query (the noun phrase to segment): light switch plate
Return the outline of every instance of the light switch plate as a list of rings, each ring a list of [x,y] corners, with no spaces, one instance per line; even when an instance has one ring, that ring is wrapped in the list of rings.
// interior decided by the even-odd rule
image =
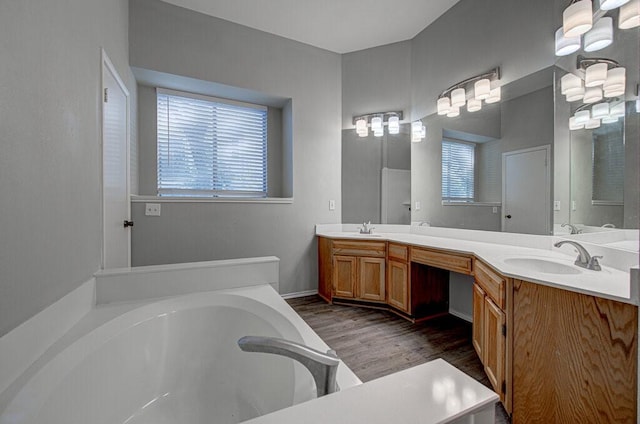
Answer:
[[[161,214],[161,204],[157,203],[146,203],[145,206],[145,215],[148,216],[160,216]]]
[[[554,211],[560,211],[561,209],[561,201],[557,200],[555,200],[554,203]]]
[[[335,210],[335,200],[329,200],[329,210]]]
[[[492,209],[492,213],[494,214],[498,213],[498,209],[495,205]]]
[[[415,210],[417,211],[421,209],[421,202],[419,201],[415,201]]]

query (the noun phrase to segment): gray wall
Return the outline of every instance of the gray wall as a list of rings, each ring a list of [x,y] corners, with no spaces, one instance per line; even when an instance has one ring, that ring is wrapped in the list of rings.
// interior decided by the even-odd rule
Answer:
[[[554,64],[554,32],[561,25],[562,13],[567,3],[560,0],[531,1],[527,0],[488,0],[482,1],[462,0],[413,38],[411,72],[412,120],[435,113],[437,96],[449,86],[500,65],[502,73],[501,83],[506,84]]]
[[[124,0],[72,0],[54,3],[44,0],[0,1],[0,100],[0,203],[0,337],[91,278],[101,265],[100,101],[101,81],[101,46],[105,49],[132,94],[132,108],[135,116],[135,89],[128,66],[128,2]]]
[[[286,293],[317,289],[317,254],[314,233],[315,223],[340,223],[341,146],[340,141],[341,113],[341,56],[336,54],[154,0],[138,0],[130,4],[130,58],[132,66],[258,91],[267,94],[292,99],[292,111],[282,111],[285,116],[292,116],[294,203],[289,204],[179,203],[163,203],[161,217],[144,217],[144,203],[133,203],[132,211],[136,224],[133,234],[133,265],[141,265],[268,255],[275,255],[281,258],[281,292]],[[148,148],[140,145],[140,175],[156,158],[142,157]],[[336,200],[336,210],[330,211],[328,206],[331,199]],[[156,141],[141,139],[142,144]],[[140,110],[141,117],[150,112]],[[289,130],[282,128],[286,138]]]
[[[400,110],[405,113],[404,121],[410,121],[411,95],[411,52],[412,40],[399,42],[342,55],[342,129],[353,129],[352,117],[359,115],[377,112]]]

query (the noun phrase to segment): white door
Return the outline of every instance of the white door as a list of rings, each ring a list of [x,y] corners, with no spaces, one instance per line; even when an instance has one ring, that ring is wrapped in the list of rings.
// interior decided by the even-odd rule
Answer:
[[[503,153],[502,168],[502,182],[503,188],[502,192],[503,205],[502,230],[507,232],[548,235],[550,234],[551,211],[550,204],[550,145]]]
[[[130,226],[125,226],[125,221],[130,222],[129,183],[129,142],[128,138],[129,118],[129,93],[109,59],[103,51],[102,60],[102,175],[103,213],[103,269],[126,267],[130,266]]]

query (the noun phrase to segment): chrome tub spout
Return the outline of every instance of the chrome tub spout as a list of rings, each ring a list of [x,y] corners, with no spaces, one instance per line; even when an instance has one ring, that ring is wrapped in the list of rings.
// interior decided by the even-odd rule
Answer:
[[[321,352],[301,344],[287,340],[277,338],[256,336],[246,336],[238,339],[238,344],[241,350],[248,352],[256,352],[269,353],[288,357],[297,361],[304,365],[311,373],[315,381],[318,397],[338,391],[336,383],[336,378],[337,368],[340,362],[334,350],[330,350],[326,353]]]

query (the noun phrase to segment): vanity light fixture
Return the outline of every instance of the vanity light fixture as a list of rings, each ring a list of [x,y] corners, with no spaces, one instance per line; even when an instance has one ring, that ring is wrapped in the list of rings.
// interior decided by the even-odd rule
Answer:
[[[571,73],[567,73],[562,77],[560,81],[561,87],[561,93],[565,95],[570,92],[574,90],[583,88],[583,80],[578,76]]]
[[[492,82],[494,83],[500,79],[500,68],[498,67],[490,71],[483,74],[472,77],[453,85],[442,92],[437,100],[437,111],[438,115],[445,115],[448,117],[457,117],[460,113],[460,108],[467,104],[467,111],[474,112],[481,109],[483,100],[487,103],[494,103],[500,101],[500,87],[491,88]],[[473,87],[473,93],[469,92],[469,96],[467,96],[468,92]]]
[[[593,15],[592,0],[573,0],[571,5],[566,8],[563,13],[563,31],[565,37],[573,37],[582,35],[591,29],[593,24]]]
[[[379,112],[357,116],[353,117],[352,123],[356,126],[356,133],[361,137],[367,137],[369,134],[369,128],[370,126],[375,137],[380,137],[384,135],[384,126],[387,125],[388,127],[389,134],[399,134],[399,123],[403,118],[403,111],[390,111],[388,112]]]
[[[621,29],[629,29],[634,28],[640,26],[640,0],[632,0],[627,3],[621,6],[619,12],[619,18],[618,27]]]
[[[577,51],[581,48],[581,39],[579,35],[574,37],[565,37],[562,26],[555,32],[555,56],[565,56],[573,53]]]
[[[593,105],[591,111],[591,117],[594,119],[601,119],[608,116],[610,111],[609,107],[609,103],[605,102],[601,102],[603,103],[598,103]]]
[[[411,127],[411,141],[414,142],[421,142],[426,136],[426,128],[423,124],[422,121],[419,120],[417,121],[412,122]]]
[[[585,125],[585,123],[580,123],[576,122],[576,117],[574,116],[569,119],[569,127],[571,131],[575,130],[584,129]]]
[[[586,88],[585,93],[583,98],[583,102],[589,104],[598,102],[603,99],[603,93],[601,88],[599,87],[588,87],[590,88]]]
[[[585,87],[589,88],[601,86],[605,82],[607,77],[608,65],[605,63],[596,63],[587,67],[585,71]]]
[[[601,125],[600,119],[591,119],[585,124],[584,128],[587,129],[595,129],[600,127]]]
[[[590,113],[588,109],[584,109],[580,110],[577,110],[574,115],[575,120],[573,121],[577,124],[585,125],[591,118]]]
[[[587,52],[591,52],[600,50],[612,44],[613,40],[613,18],[605,16],[598,20],[594,25],[591,30],[584,35],[584,50]]]
[[[619,7],[626,3],[630,0],[600,0],[599,6],[600,5],[600,10],[611,10]]]

